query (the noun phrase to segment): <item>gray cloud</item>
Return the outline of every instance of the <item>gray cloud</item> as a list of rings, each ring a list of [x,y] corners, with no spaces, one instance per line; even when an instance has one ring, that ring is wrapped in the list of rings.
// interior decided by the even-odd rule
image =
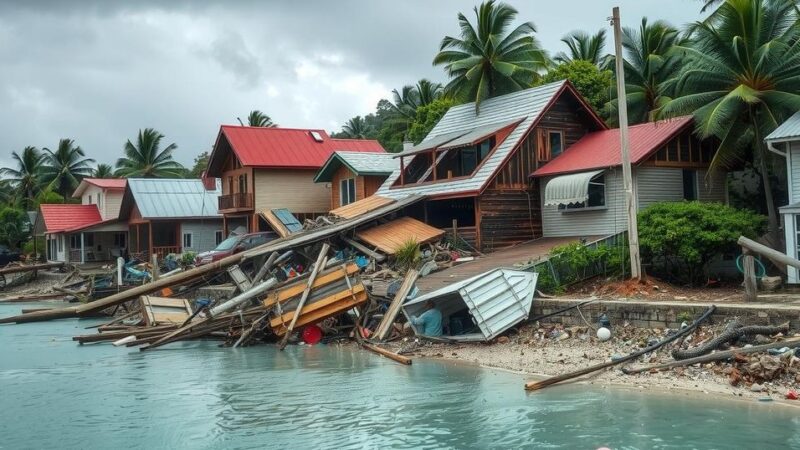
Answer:
[[[471,17],[473,4],[461,1],[267,1],[139,1],[126,3],[100,0],[72,1],[41,0],[26,2],[0,1],[0,131],[4,137],[0,165],[10,164],[10,151],[20,151],[25,145],[54,146],[61,137],[74,138],[96,161],[114,163],[126,139],[133,138],[139,128],[155,127],[180,146],[175,156],[187,165],[197,153],[211,148],[220,124],[233,123],[252,109],[262,109],[282,126],[321,127],[334,131],[350,116],[372,112],[378,99],[389,96],[391,90],[425,77],[445,82],[442,70],[430,64],[443,35],[458,33],[456,15],[459,10]],[[520,10],[520,19],[535,22],[543,45],[552,52],[562,50],[559,38],[573,29],[595,30],[605,26],[613,4],[621,4],[624,24],[635,26],[643,14],[680,24],[699,18],[699,1],[682,0],[668,4],[653,0],[566,0],[562,2],[510,2]]]

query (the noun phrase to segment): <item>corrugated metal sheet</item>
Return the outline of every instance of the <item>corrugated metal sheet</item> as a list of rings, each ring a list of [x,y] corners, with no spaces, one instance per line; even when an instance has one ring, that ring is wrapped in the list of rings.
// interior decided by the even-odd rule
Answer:
[[[218,211],[218,198],[221,194],[220,182],[217,181],[215,190],[206,190],[201,179],[134,179],[128,179],[128,186],[138,209],[143,218],[149,219],[158,218],[211,218],[221,217]]]
[[[360,240],[371,245],[388,254],[395,254],[397,250],[411,240],[420,244],[433,241],[440,238],[444,235],[444,231],[430,226],[422,222],[410,217],[402,217],[390,222],[370,228],[366,230],[357,232],[356,237]]]
[[[387,153],[365,152],[335,151],[328,159],[315,176],[314,182],[331,182],[336,171],[344,165],[357,175],[389,175],[395,170],[399,169],[399,160],[393,158],[395,155]]]
[[[291,233],[299,231],[303,229],[302,225],[297,219],[288,209],[284,208],[277,209],[272,210],[273,213],[287,229]]]
[[[223,125],[211,158],[216,164],[209,163],[209,167],[217,167],[216,163],[222,155],[218,155],[217,149],[225,138],[243,166],[266,168],[296,168],[319,169],[334,151],[373,152],[384,153],[382,146],[375,140],[337,139],[330,138],[324,130],[229,126]],[[311,132],[319,133],[322,138],[320,143],[312,137]],[[220,174],[211,173],[215,176]]]
[[[586,135],[550,162],[534,172],[533,176],[547,176],[613,167],[621,164],[621,158],[619,129],[614,129],[594,132]],[[670,139],[691,125],[692,121],[691,115],[663,121],[640,124],[629,127],[630,143],[630,156],[632,164],[638,164],[655,152]]]
[[[441,134],[428,139],[428,138],[416,145],[398,154],[394,155],[394,157],[404,156],[409,156],[439,147],[469,133],[469,130],[459,130],[459,131]]]
[[[546,108],[566,86],[564,80],[513,93],[496,97],[483,101],[480,107],[480,115],[476,114],[474,103],[465,104],[452,107],[431,131],[422,143],[430,141],[441,135],[458,132],[468,132],[476,128],[505,121],[522,120],[488,158],[472,177],[455,181],[391,189],[392,184],[399,178],[399,170],[395,171],[378,190],[377,194],[394,198],[401,198],[410,194],[430,195],[480,191],[505,160]]]
[[[518,123],[522,120],[520,119],[513,120],[477,127],[466,134],[449,142],[446,143],[439,148],[443,149],[449,149],[473,145],[479,142],[503,129]]]
[[[73,204],[42,204],[39,209],[40,213],[40,219],[45,226],[40,230],[47,233],[55,233],[67,230],[85,227],[94,224],[100,223],[102,219],[96,204],[83,205]]]
[[[798,111],[787,120],[780,125],[764,139],[767,141],[786,140],[796,138],[800,139],[800,111]]]
[[[403,312],[410,321],[411,317],[422,313],[428,300],[432,300],[443,315],[444,325],[448,324],[448,316],[466,307],[481,332],[450,336],[441,336],[444,338],[463,341],[487,341],[493,339],[516,324],[526,319],[530,313],[538,275],[537,273],[503,268],[499,268],[478,275],[414,299],[403,305]],[[419,331],[412,325],[416,333]]]

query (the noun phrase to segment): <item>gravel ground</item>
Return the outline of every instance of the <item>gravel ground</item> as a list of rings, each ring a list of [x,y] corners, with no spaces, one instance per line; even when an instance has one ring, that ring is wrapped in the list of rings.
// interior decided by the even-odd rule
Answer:
[[[532,381],[577,370],[609,361],[614,356],[623,356],[647,346],[648,341],[659,340],[666,335],[667,330],[638,329],[630,327],[615,328],[612,340],[601,342],[594,335],[594,331],[585,327],[562,328],[558,325],[525,326],[509,336],[502,336],[491,343],[469,344],[451,344],[420,342],[411,337],[393,343],[389,349],[411,356],[459,361],[530,374]],[[783,399],[788,391],[800,387],[799,358],[791,357],[766,380],[757,375],[747,375],[747,368],[753,368],[751,361],[739,363],[735,366],[746,375],[738,380],[736,387],[731,384],[733,366],[729,363],[716,363],[671,369],[667,371],[626,375],[616,367],[579,378],[580,382],[605,385],[612,384],[644,389],[660,389],[679,390],[753,399],[769,397],[775,400]],[[721,327],[713,328],[707,327],[697,331],[687,339],[681,339],[635,361],[630,366],[673,361],[670,355],[671,348],[692,346],[692,342],[702,342],[720,331]],[[765,354],[750,358],[755,362]],[[778,356],[768,358],[779,360]]]

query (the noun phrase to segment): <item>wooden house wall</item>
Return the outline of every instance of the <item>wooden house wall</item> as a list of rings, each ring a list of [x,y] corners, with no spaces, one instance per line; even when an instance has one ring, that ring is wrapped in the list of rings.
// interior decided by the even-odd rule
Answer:
[[[487,251],[510,246],[542,236],[541,210],[538,189],[525,190],[521,189],[512,190],[488,189],[478,197],[479,227],[480,234],[479,241],[482,250]]]
[[[316,170],[264,169],[255,169],[253,184],[255,189],[255,211],[261,211],[267,209],[286,208],[295,214],[320,214],[325,213],[330,209],[331,189],[327,187],[325,183],[313,183]]]

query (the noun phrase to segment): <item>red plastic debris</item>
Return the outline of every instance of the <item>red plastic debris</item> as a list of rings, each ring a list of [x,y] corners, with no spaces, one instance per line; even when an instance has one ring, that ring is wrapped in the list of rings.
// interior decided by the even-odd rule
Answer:
[[[798,400],[799,397],[800,399],[800,394],[795,390],[794,389],[790,389],[786,394],[786,399],[793,400]]]
[[[315,325],[308,325],[303,329],[302,334],[302,338],[305,343],[309,345],[314,345],[320,342],[323,334],[321,328]]]

